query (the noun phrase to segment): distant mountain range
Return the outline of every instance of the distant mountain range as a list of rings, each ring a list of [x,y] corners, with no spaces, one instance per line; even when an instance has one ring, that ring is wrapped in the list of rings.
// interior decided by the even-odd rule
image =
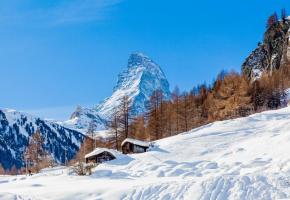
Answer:
[[[57,123],[51,122],[23,113],[12,110],[4,109],[0,109],[0,162],[5,169],[9,169],[14,165],[19,169],[23,164],[23,153],[28,145],[30,137],[38,128],[43,137],[46,151],[50,153],[56,161],[60,163],[64,163],[66,159],[69,160],[73,158],[79,149],[80,146],[83,141],[85,136],[79,132],[66,128],[62,126]]]

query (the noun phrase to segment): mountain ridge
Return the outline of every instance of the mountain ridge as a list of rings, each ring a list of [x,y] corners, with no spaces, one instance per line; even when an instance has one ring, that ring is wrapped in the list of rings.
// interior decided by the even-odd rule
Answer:
[[[38,128],[40,132],[44,139],[44,148],[58,163],[62,163],[73,158],[79,149],[80,146],[83,141],[85,136],[79,132],[62,126],[60,124],[45,120],[41,119],[42,118],[32,116],[32,115],[20,112],[10,109],[0,109],[0,162],[5,169],[10,169],[14,165],[18,168],[23,167],[23,154],[25,150],[29,143],[30,138],[35,132]]]

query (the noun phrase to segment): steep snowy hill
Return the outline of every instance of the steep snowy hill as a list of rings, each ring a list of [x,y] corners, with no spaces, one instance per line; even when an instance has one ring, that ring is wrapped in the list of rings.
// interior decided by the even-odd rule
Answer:
[[[235,200],[290,199],[290,193],[290,107],[275,111],[269,111],[243,118],[216,122],[179,135],[156,141],[153,149],[147,153],[124,156],[118,159],[98,166],[90,177],[78,177],[63,173],[67,169],[59,169],[49,170],[33,177],[0,177],[0,198],[5,200],[16,199],[60,199],[64,200],[83,199],[142,199],[146,200],[163,199],[183,199],[222,200],[226,199]]]
[[[132,53],[129,58],[128,63],[127,69],[120,74],[119,73],[117,85],[114,88],[112,95],[94,108],[90,109],[86,108],[78,108],[72,115],[71,119],[63,123],[66,126],[80,130],[82,129],[86,129],[91,121],[95,122],[99,126],[99,130],[104,128],[104,121],[112,114],[115,109],[120,103],[122,99],[125,95],[128,96],[132,103],[132,110],[133,114],[138,115],[136,114],[144,113],[146,104],[152,94],[154,90],[162,90],[166,99],[170,96],[169,84],[164,73],[158,64],[157,64],[147,56],[141,53]]]
[[[14,110],[2,109],[0,112],[0,163],[7,169],[12,167],[13,164],[19,167],[23,166],[23,153],[29,142],[29,139],[34,132],[39,129],[45,140],[45,147],[47,151],[51,153],[56,160],[60,162],[65,162],[65,157],[64,153],[66,148],[67,155],[67,159],[73,158],[75,154],[78,150],[80,145],[83,140],[84,136],[80,133],[76,131],[65,128],[55,123],[46,121],[39,118],[33,117],[33,116],[15,111]]]

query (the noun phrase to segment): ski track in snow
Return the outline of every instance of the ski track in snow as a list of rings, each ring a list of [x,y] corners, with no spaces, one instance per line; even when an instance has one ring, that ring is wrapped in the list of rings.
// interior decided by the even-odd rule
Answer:
[[[7,200],[17,199],[26,200],[49,200],[54,199],[69,200],[86,199],[90,200],[103,199],[120,199],[124,200],[143,199],[162,199],[166,200],[183,199],[221,200],[228,199],[254,200],[283,199],[290,199],[290,107],[275,111],[269,111],[243,118],[216,122],[179,135],[163,139],[155,142],[155,147],[147,153],[124,156],[118,159],[98,166],[90,177],[81,177],[70,175],[68,169],[62,167],[45,170],[41,173],[31,177],[19,176],[0,176],[0,199]]]

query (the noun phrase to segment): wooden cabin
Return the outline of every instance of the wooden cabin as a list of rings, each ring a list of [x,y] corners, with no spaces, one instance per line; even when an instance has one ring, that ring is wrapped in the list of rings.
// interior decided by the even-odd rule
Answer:
[[[96,148],[95,150],[86,155],[85,156],[86,163],[101,163],[112,160],[116,159],[118,155],[116,154],[119,154],[115,151],[110,149],[104,148]]]
[[[149,147],[150,143],[148,142],[138,140],[130,138],[126,138],[122,143],[121,146],[123,154],[141,153],[143,153],[147,151]]]

